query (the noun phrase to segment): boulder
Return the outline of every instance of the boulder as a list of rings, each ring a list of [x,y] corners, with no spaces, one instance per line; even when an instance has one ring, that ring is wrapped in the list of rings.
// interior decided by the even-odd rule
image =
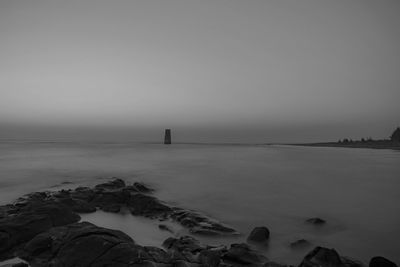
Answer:
[[[343,263],[340,256],[339,255],[334,249],[330,249],[317,246],[319,247],[316,247],[310,252],[305,256],[299,267],[343,267]]]
[[[397,267],[397,265],[393,262],[385,258],[380,256],[376,256],[371,259],[369,263],[369,267]]]
[[[251,232],[247,239],[249,241],[260,243],[264,243],[268,241],[270,236],[270,232],[268,228],[263,226],[259,227],[255,227]]]

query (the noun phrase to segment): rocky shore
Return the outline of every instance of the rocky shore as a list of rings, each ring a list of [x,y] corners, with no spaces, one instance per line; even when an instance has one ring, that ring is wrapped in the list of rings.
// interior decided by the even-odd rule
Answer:
[[[211,246],[201,243],[192,236],[170,237],[161,244],[164,249],[137,244],[132,238],[120,231],[103,228],[87,222],[80,222],[80,213],[92,213],[99,209],[104,211],[117,213],[126,208],[132,215],[141,216],[160,221],[172,220],[187,228],[192,235],[234,235],[239,234],[235,229],[197,212],[170,205],[152,195],[153,189],[142,183],[126,184],[122,179],[114,179],[106,183],[99,184],[92,188],[86,187],[79,187],[73,190],[63,190],[52,192],[36,192],[23,197],[12,204],[0,206],[0,261],[17,257],[23,260],[10,266],[61,266],[65,267],[84,266],[201,266],[209,267],[224,266],[255,266],[278,267],[287,265],[270,261],[251,245],[254,243],[261,244],[269,243],[270,231],[266,226],[255,227],[248,237],[246,243],[232,244],[228,246]],[[297,266],[302,267],[355,267],[364,266],[362,263],[340,255],[333,249],[321,247],[314,247]],[[396,267],[396,264],[382,257],[372,257],[368,267]],[[294,248],[298,246],[310,245],[307,240],[299,240],[290,245]],[[321,218],[311,218],[308,223],[320,225],[326,223]],[[167,226],[160,224],[160,229],[170,231]]]

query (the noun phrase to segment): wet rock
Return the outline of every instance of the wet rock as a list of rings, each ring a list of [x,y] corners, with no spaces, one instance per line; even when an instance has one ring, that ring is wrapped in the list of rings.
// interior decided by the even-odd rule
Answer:
[[[131,196],[128,203],[128,206],[130,210],[133,215],[140,215],[148,217],[157,216],[168,214],[173,210],[168,206],[159,201],[157,198],[139,193],[138,193]]]
[[[290,247],[293,249],[297,249],[309,247],[311,244],[310,242],[304,239],[300,239],[296,241],[295,241],[290,244]]]
[[[236,234],[235,230],[229,227],[223,225],[195,212],[174,207],[171,217],[175,220],[182,224],[182,225],[190,229],[191,234],[207,235],[211,235],[232,234]]]
[[[359,261],[345,257],[342,256],[341,258],[342,262],[345,267],[365,267],[365,265]]]
[[[228,250],[222,257],[224,261],[231,262],[238,264],[246,264],[244,265],[253,264],[255,265],[262,264],[268,261],[268,259],[264,256],[253,250],[246,244],[244,243],[240,243],[242,244],[232,244]]]
[[[343,263],[338,253],[334,249],[330,249],[317,246],[319,247],[316,247],[310,252],[305,256],[299,267],[342,267]]]
[[[187,251],[193,253],[191,254],[196,253],[201,251],[205,249],[207,247],[202,246],[199,241],[194,238],[190,236],[182,236],[184,237],[176,238],[170,237],[163,242],[163,247],[164,247],[169,250],[173,250],[181,252]]]
[[[155,247],[146,246],[144,248],[146,252],[149,256],[149,258],[154,260],[154,262],[161,263],[166,263],[164,264],[170,263],[172,258],[170,254],[159,248]]]
[[[266,263],[262,266],[265,267],[288,267],[288,265],[286,265],[278,263],[271,261]]]
[[[208,250],[204,250],[200,252],[199,257],[199,261],[201,265],[201,266],[208,267],[218,267],[220,263],[221,259],[220,260],[221,254],[221,252],[219,251]]]
[[[307,223],[314,225],[318,225],[320,226],[326,224],[326,221],[320,218],[316,217],[315,218],[311,218],[306,220],[306,224]]]
[[[263,226],[261,227],[255,227],[250,234],[247,239],[249,241],[261,243],[264,243],[268,241],[270,236],[270,233],[268,228]]]
[[[116,190],[124,188],[126,186],[125,182],[121,179],[117,178],[112,179],[114,180],[105,183],[99,184],[95,186],[95,190],[101,191],[105,191]]]
[[[54,226],[63,225],[76,222],[80,220],[80,216],[75,213],[69,208],[61,204],[52,202],[44,202],[38,201],[26,205],[19,209],[17,213],[12,216],[10,216],[0,219],[0,252],[4,253],[5,251],[14,249],[16,247],[30,240],[36,235],[49,229]]]
[[[146,185],[142,183],[136,182],[135,182],[133,186],[136,190],[138,192],[145,193],[149,193],[155,191]]]
[[[171,206],[148,194],[152,189],[143,184],[137,183],[128,187],[122,179],[116,179],[97,185],[93,189],[86,187],[79,187],[74,190],[70,189],[53,192],[36,192],[25,196],[19,199],[13,204],[0,206],[0,257],[6,257],[18,247],[29,241],[38,234],[56,226],[61,226],[77,222],[80,218],[77,213],[84,213],[95,212],[98,208],[104,211],[117,213],[123,208],[129,209],[133,215],[138,215],[160,220],[172,219],[187,227],[193,233],[206,235],[229,234],[236,233],[233,229],[219,223],[199,213]],[[191,259],[193,255],[185,255],[186,252],[176,251],[176,254],[180,253],[183,259]],[[173,231],[160,225],[160,229]]]
[[[135,263],[141,261],[140,253],[143,248],[136,245],[130,237],[119,231],[102,228],[86,222],[70,224],[67,226],[55,227],[46,232],[40,234],[27,243],[23,249],[17,253],[19,257],[29,262],[30,265],[37,266],[84,266],[124,266],[129,262]]]
[[[397,267],[397,265],[393,262],[385,258],[380,256],[376,256],[371,259],[369,263],[369,267]]]

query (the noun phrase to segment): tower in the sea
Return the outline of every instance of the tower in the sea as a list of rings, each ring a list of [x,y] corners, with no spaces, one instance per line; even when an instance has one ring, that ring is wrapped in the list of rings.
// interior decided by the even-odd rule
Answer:
[[[171,129],[165,129],[165,131],[164,144],[171,144]]]

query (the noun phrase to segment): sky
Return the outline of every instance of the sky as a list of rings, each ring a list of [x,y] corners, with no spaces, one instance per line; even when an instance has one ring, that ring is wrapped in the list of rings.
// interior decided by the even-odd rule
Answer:
[[[172,128],[173,140],[185,142],[301,142],[337,140],[341,138],[387,138],[400,123],[400,1],[396,0],[269,0],[180,0],[68,0],[0,0],[0,138],[19,138],[66,139],[70,138],[105,139],[125,139],[145,141],[162,140],[164,128]]]

